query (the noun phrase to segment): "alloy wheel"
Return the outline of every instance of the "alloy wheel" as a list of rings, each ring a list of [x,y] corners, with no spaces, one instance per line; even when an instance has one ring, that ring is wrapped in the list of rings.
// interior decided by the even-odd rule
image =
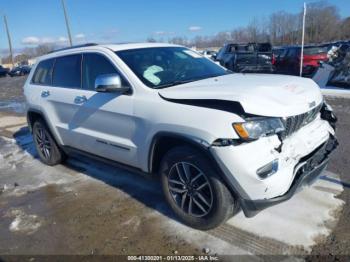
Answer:
[[[51,156],[51,144],[47,133],[46,130],[40,127],[35,129],[35,139],[42,156],[47,160],[49,160]]]
[[[168,187],[172,197],[178,207],[182,209],[186,213],[192,216],[198,217],[202,217],[206,215],[211,211],[213,204],[213,195],[211,186],[207,177],[199,168],[192,164],[185,162],[179,162],[174,164],[170,170],[168,177]]]

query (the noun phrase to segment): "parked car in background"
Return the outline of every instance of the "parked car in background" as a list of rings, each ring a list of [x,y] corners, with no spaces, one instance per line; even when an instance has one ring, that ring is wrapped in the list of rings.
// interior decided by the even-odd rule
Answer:
[[[308,46],[304,47],[303,68],[303,75],[307,76],[311,76],[313,75],[320,64],[320,62],[324,62],[328,60],[327,55],[330,45],[328,44],[324,44],[326,45]]]
[[[0,66],[0,77],[6,77],[9,72],[9,69],[4,67],[1,65]]]
[[[348,43],[342,43],[337,45],[337,44],[332,43],[332,46],[328,53],[328,61],[322,63],[313,77],[313,80],[321,86],[325,86],[329,85],[334,86],[345,88],[350,88],[350,47]]]
[[[287,47],[281,48],[281,52],[276,53],[276,60],[275,64],[276,68],[276,72],[282,74],[295,75],[299,75],[300,71],[301,46],[289,46]],[[303,71],[303,76],[310,77],[315,73],[321,61],[328,61],[327,54],[329,48],[329,44],[322,45],[304,46]]]
[[[22,76],[26,75],[30,73],[31,67],[29,66],[17,66],[19,67],[14,67],[13,69],[8,72],[8,75],[12,76],[10,77],[18,76]]]
[[[215,60],[217,55],[217,52],[212,50],[202,50],[200,51],[196,51],[198,52],[204,56],[204,57],[209,58],[213,60]]]
[[[257,43],[235,44],[225,44],[220,50],[217,55],[216,60],[223,66],[232,71],[237,72],[264,73],[270,73],[274,71],[274,59],[272,51],[272,47],[270,43]]]
[[[284,51],[285,53],[286,47],[280,46],[276,46],[278,47],[274,47],[273,46],[272,51],[274,58],[275,59],[280,56]]]

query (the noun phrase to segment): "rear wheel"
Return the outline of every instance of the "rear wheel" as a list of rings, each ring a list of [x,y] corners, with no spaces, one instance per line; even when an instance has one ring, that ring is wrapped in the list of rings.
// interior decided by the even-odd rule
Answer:
[[[197,229],[206,230],[216,227],[225,221],[236,212],[238,205],[211,163],[203,154],[189,147],[184,146],[171,149],[164,157],[161,164],[160,172],[164,194],[167,201],[176,214],[185,224]]]
[[[56,165],[60,163],[65,159],[65,155],[63,151],[59,148],[56,142],[53,138],[46,124],[41,120],[37,120],[33,126],[33,137],[34,143],[41,161],[46,164],[51,166]]]

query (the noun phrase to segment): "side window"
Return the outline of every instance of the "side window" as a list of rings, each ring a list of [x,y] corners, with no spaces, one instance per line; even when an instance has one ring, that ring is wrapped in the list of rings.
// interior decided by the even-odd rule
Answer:
[[[222,55],[223,56],[225,51],[225,47],[223,47],[218,51],[217,58],[218,59],[222,59]]]
[[[112,64],[107,58],[102,55],[97,54],[93,53],[85,53],[87,54],[83,54],[83,64],[82,68],[83,76],[83,88],[87,90],[94,90],[95,86],[94,88],[96,78],[100,75],[118,73],[114,66]]]
[[[287,56],[289,58],[293,57],[296,53],[294,48],[290,48],[292,49],[289,49]]]
[[[279,55],[278,56],[279,58],[283,58],[286,57],[287,52],[288,54],[288,49],[283,49]]]
[[[42,61],[41,61],[38,65],[34,74],[32,81],[33,84],[50,85],[52,84],[52,71],[55,59],[50,59]]]
[[[80,54],[78,55],[72,55],[61,57],[56,58],[56,60],[53,72],[53,86],[63,87],[70,88],[80,88],[81,86],[81,56]]]

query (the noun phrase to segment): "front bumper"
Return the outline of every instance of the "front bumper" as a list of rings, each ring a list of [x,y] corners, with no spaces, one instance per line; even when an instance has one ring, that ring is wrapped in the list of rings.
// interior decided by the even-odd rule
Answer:
[[[226,183],[233,193],[240,201],[242,209],[247,217],[255,215],[258,211],[286,200],[290,198],[301,186],[308,182],[312,182],[325,168],[328,162],[328,155],[334,150],[337,145],[334,130],[334,124],[327,118],[320,117],[309,124],[303,127],[282,142],[275,136],[261,138],[253,142],[235,146],[215,147],[211,147],[211,152],[218,165],[221,170]],[[257,175],[257,171],[261,167],[274,161],[278,161],[278,170],[272,175],[266,178],[262,178]],[[324,112],[320,114],[324,117]],[[312,162],[312,167],[308,164]]]
[[[301,188],[306,185],[311,185],[319,176],[326,168],[329,160],[329,156],[332,151],[337,147],[338,143],[335,137],[331,136],[327,142],[322,145],[309,155],[302,158],[299,163],[296,167],[295,173],[296,173],[294,180],[290,188],[284,195],[269,199],[259,200],[249,200],[241,198],[240,201],[241,207],[246,217],[251,217],[255,215],[260,211],[271,206],[278,204],[289,199]]]

